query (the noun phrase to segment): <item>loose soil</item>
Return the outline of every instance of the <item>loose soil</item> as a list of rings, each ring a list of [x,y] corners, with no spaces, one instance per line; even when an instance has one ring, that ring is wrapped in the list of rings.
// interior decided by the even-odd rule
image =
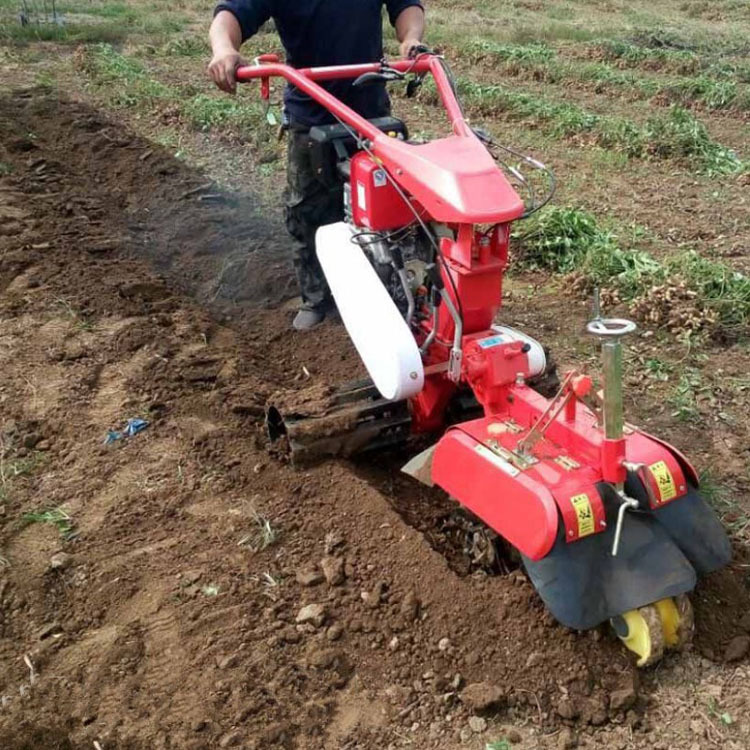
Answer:
[[[265,403],[274,391],[330,384],[361,373],[341,326],[331,322],[310,337],[289,329],[294,280],[278,220],[262,215],[252,196],[223,193],[198,173],[82,103],[26,90],[0,99],[0,160],[13,168],[0,179],[0,440],[3,481],[0,508],[0,748],[23,748],[290,748],[483,747],[488,738],[509,735],[523,747],[563,746],[579,732],[582,745],[651,747],[671,701],[661,686],[689,675],[698,689],[717,684],[730,705],[747,700],[747,663],[720,665],[727,647],[750,628],[746,555],[702,585],[696,597],[696,651],[667,658],[657,672],[639,673],[607,629],[578,633],[555,624],[520,571],[493,577],[458,566],[445,523],[448,500],[410,484],[387,463],[353,464],[334,461],[300,472],[269,456],[262,422]],[[23,520],[26,512],[65,507],[74,533]],[[105,445],[105,436],[134,416],[150,421],[145,432]],[[678,748],[700,738],[686,720],[670,730]],[[528,312],[523,324],[531,331],[550,327],[562,308],[534,321]],[[269,519],[276,539],[262,535],[259,518]],[[741,723],[736,741],[744,743],[750,728]],[[486,713],[487,730],[471,716]]]

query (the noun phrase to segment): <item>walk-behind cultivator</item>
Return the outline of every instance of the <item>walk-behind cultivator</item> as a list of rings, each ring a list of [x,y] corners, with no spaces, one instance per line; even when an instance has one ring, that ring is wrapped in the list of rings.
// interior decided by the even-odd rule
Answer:
[[[312,128],[309,139],[323,179],[333,188],[343,183],[343,220],[317,231],[317,254],[344,324],[372,379],[335,392],[311,414],[269,409],[268,428],[273,439],[285,438],[296,462],[321,454],[347,455],[409,441],[414,435],[439,436],[437,442],[411,459],[404,470],[428,484],[440,486],[469,512],[519,552],[527,574],[552,614],[567,627],[586,630],[608,620],[642,667],[659,659],[665,648],[678,648],[690,642],[694,625],[688,596],[700,576],[727,564],[731,548],[721,524],[699,494],[697,472],[678,450],[623,420],[622,339],[636,330],[633,322],[593,317],[587,332],[601,341],[604,388],[599,396],[584,373],[568,372],[548,399],[537,384],[551,381],[546,349],[525,333],[493,323],[500,307],[511,225],[539,209],[553,193],[553,177],[542,164],[500,145],[466,123],[449,69],[441,57],[423,50],[413,60],[298,71],[267,55],[238,70],[238,80],[260,79],[262,95],[268,97],[270,76],[281,76],[328,109],[339,124]],[[367,121],[332,96],[317,82],[348,78],[359,86],[406,80],[409,95],[431,74],[451,123],[452,135],[426,143],[410,142],[405,123],[391,117]]]

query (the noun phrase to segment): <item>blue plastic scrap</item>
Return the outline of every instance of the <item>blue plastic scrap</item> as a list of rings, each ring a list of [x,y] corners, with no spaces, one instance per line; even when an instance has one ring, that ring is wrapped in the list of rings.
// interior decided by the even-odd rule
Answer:
[[[149,423],[148,421],[140,418],[130,418],[122,431],[109,430],[105,439],[105,444],[110,444],[121,439],[133,437],[148,427]]]

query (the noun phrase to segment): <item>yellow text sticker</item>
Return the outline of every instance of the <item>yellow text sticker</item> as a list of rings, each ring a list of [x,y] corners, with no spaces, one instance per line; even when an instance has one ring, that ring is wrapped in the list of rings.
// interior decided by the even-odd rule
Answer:
[[[650,471],[656,481],[659,491],[660,503],[668,502],[676,497],[677,491],[674,479],[667,465],[664,461],[659,461],[649,466]]]
[[[587,494],[581,494],[572,496],[570,500],[576,512],[578,525],[578,536],[583,537],[594,533],[595,527],[593,510],[589,498]]]

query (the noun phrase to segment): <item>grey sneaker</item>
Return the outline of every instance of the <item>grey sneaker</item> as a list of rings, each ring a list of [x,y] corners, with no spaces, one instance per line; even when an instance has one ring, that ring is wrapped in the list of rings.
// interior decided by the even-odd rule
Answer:
[[[303,307],[298,312],[293,321],[293,328],[299,331],[306,331],[314,328],[321,324],[325,319],[326,315],[325,309],[315,308],[312,309]]]

